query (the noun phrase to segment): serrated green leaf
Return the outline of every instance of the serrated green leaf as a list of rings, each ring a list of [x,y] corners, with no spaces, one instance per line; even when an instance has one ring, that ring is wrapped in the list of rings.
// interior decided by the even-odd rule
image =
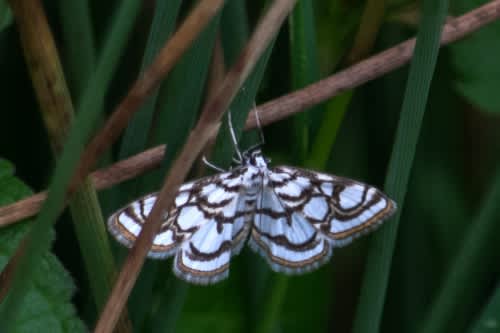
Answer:
[[[75,310],[70,301],[75,289],[71,278],[59,261],[52,253],[46,252],[36,264],[27,286],[26,295],[22,302],[17,318],[11,326],[11,331],[15,333],[42,332],[85,332],[84,325],[76,315]],[[6,205],[32,194],[31,190],[21,181],[14,176],[14,168],[7,160],[0,160],[0,205]],[[29,229],[29,221],[15,224],[0,230],[0,270],[4,268],[26,234]]]
[[[26,286],[34,268],[34,263],[40,262],[40,255],[52,245],[51,228],[57,219],[64,206],[64,199],[73,174],[84,148],[84,144],[88,139],[99,115],[99,106],[107,90],[102,88],[109,82],[105,78],[113,72],[116,67],[118,54],[126,40],[128,30],[134,21],[140,2],[136,0],[125,0],[116,15],[116,22],[111,30],[110,38],[114,43],[105,46],[95,74],[82,97],[75,120],[62,153],[54,170],[52,180],[49,186],[48,195],[41,208],[35,222],[29,232],[29,236],[26,241],[25,254],[20,257],[15,269],[9,294],[0,310],[0,324],[4,330],[8,330],[14,323],[12,318],[17,318],[17,313],[27,290]]]

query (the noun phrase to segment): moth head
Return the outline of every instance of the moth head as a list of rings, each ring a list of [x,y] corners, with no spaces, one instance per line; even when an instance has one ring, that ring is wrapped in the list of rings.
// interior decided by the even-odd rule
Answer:
[[[260,145],[253,147],[246,151],[242,153],[244,165],[251,165],[260,168],[266,168],[269,163],[270,163],[270,159],[264,157],[260,148]]]

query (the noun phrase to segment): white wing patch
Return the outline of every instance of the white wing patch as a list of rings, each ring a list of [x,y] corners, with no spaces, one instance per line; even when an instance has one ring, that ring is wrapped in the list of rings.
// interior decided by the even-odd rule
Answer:
[[[191,238],[184,242],[175,257],[174,266],[174,273],[179,277],[191,282],[201,284],[215,283],[227,277],[229,272],[229,262],[231,254],[232,242],[232,228],[230,224],[220,226],[215,220],[210,220],[197,231],[193,234]]]
[[[266,186],[257,202],[257,207],[249,246],[264,257],[268,262],[273,270],[290,274],[296,274],[309,271],[317,267],[328,260],[331,254],[331,248],[326,239],[299,213],[289,209],[281,202],[277,194],[275,194],[272,188]]]
[[[379,190],[374,187],[344,178],[296,168],[284,167],[274,168],[269,178],[275,188],[295,188],[300,187],[301,191],[297,194],[296,190],[289,192],[281,190],[276,192],[284,206],[292,210],[298,210],[303,217],[319,232],[330,240],[331,245],[337,247],[346,245],[356,238],[374,229],[395,212],[396,204]],[[309,180],[309,184],[303,181],[304,177]],[[279,176],[274,178],[274,172]],[[290,176],[283,176],[283,172]]]

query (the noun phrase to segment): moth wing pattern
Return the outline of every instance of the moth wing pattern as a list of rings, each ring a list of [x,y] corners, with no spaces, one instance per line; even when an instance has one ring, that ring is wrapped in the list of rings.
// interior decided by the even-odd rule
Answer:
[[[243,153],[238,167],[215,175],[182,185],[177,192],[173,206],[165,212],[160,231],[155,237],[148,256],[155,258],[174,256],[173,272],[181,279],[198,284],[209,284],[218,282],[228,276],[231,257],[239,253],[250,233],[249,246],[264,257],[274,271],[290,274],[298,274],[311,271],[328,261],[335,247],[345,246],[356,238],[373,230],[396,211],[396,203],[375,187],[345,178],[293,167],[284,166],[268,169],[268,161],[261,153],[259,148]],[[150,194],[126,206],[111,216],[108,221],[108,228],[118,241],[128,247],[133,245],[156,200],[156,194]]]
[[[313,270],[329,259],[331,255],[331,248],[327,239],[316,230],[304,217],[300,212],[289,207],[282,196],[277,193],[275,188],[265,186],[258,199],[251,236],[249,242],[250,247],[258,253],[262,255],[274,271],[290,274],[299,274]]]
[[[298,212],[322,235],[327,238],[333,247],[345,246],[357,238],[375,229],[394,213],[396,209],[396,203],[375,187],[359,182],[350,179],[293,167],[282,166],[271,169],[269,177],[269,186],[273,188],[277,196],[284,206],[291,212]]]
[[[185,280],[195,283],[202,284],[213,283],[227,277],[230,257],[240,251],[249,229],[249,224],[253,211],[253,207],[242,207],[240,194],[241,188],[234,172],[227,172],[208,177],[182,185],[177,192],[173,207],[166,213],[159,233],[155,236],[152,247],[148,254],[149,257],[162,259],[175,255],[174,266],[174,273]],[[133,245],[142,227],[156,200],[156,194],[150,194],[126,206],[111,216],[108,221],[108,229],[120,243],[128,247]]]
[[[151,193],[127,205],[110,216],[107,223],[108,229],[118,242],[129,248],[133,246],[157,198],[157,193]],[[173,226],[168,224],[175,218],[175,208],[165,215],[160,231],[154,238],[151,250],[147,253],[150,258],[165,258],[170,256],[174,253],[177,246],[181,239],[189,233],[185,232],[182,236]]]

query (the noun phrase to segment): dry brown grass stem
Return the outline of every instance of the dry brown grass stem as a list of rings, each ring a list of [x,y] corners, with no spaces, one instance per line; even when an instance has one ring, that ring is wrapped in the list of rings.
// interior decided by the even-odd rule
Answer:
[[[362,84],[379,77],[408,63],[412,56],[416,40],[412,38],[369,58],[326,78],[294,92],[268,102],[257,107],[261,124],[266,125],[288,117],[327,100],[346,90],[354,88]],[[494,0],[457,18],[448,20],[442,31],[441,44],[445,45],[464,37],[484,26],[500,18],[500,0]],[[255,118],[254,109],[249,115],[246,122],[246,129],[255,128]]]
[[[150,149],[124,160],[117,162],[110,166],[94,172],[90,175],[91,180],[94,186],[98,190],[105,189],[151,170],[159,166],[165,152],[165,146],[161,145]],[[31,216],[36,215],[47,195],[46,191],[31,196],[4,207],[0,207],[0,227],[3,227]]]
[[[223,5],[224,0],[202,0],[198,4],[192,11],[173,36],[169,39],[165,45],[160,51],[152,63],[134,84],[127,95],[117,107],[104,126],[88,145],[83,154],[77,169],[72,180],[70,191],[83,180],[93,167],[100,156],[114,143],[128,123],[132,116],[149,95],[156,89],[161,81],[208,23],[217,13]]]
[[[304,88],[258,106],[259,116],[262,124],[266,125],[285,118],[335,96],[345,89],[351,89],[391,71],[407,63],[411,57],[413,50],[413,40],[408,40],[353,66]],[[157,146],[136,155],[128,159],[118,162],[107,168],[92,173],[93,182],[102,172],[108,175],[95,183],[96,189],[105,189],[121,182],[135,177],[158,166],[164,155],[164,146]],[[448,21],[443,30],[441,44],[446,45],[466,36],[500,17],[500,0],[495,0],[464,15]],[[36,214],[39,210],[46,196],[44,191],[12,204],[0,208],[0,228]],[[255,117],[252,110],[246,121],[246,129],[256,128]],[[122,171],[118,173],[110,172],[114,167]],[[388,61],[397,57],[404,57],[398,61]],[[376,66],[381,66],[379,71],[375,72]],[[122,165],[127,167],[122,169]]]
[[[295,4],[295,0],[276,0],[272,4],[256,28],[251,38],[236,63],[229,71],[217,92],[206,103],[197,124],[190,134],[180,154],[173,164],[159,193],[156,201],[139,235],[124,264],[106,305],[97,324],[95,332],[103,333],[112,331],[134,285],[147,253],[151,247],[153,239],[161,227],[161,218],[165,210],[173,201],[177,189],[187,175],[188,171],[198,155],[209,139],[217,132],[220,125],[220,120],[233,98],[264,51]]]
[[[411,57],[413,51],[412,40],[409,40],[378,54],[373,56],[336,74],[296,91],[258,106],[257,108],[261,122],[265,125],[278,121],[326,100],[339,94],[342,90],[354,88],[393,70],[407,63]],[[100,179],[101,183],[95,185],[98,190],[110,187],[121,182],[135,177],[158,166],[163,158],[164,146],[157,146],[136,155],[128,159],[115,163],[111,167],[103,169],[92,174],[92,178],[102,172],[108,173],[106,177]],[[464,15],[448,21],[443,30],[441,44],[446,45],[466,36],[500,17],[500,0],[495,0]],[[42,192],[0,208],[0,228],[36,214],[46,196],[46,192]],[[246,129],[256,128],[255,117],[252,110],[246,121]],[[116,166],[120,169],[122,164],[128,166],[120,174],[105,171]],[[392,59],[397,56],[405,58],[401,61],[387,62],[387,66],[384,66],[385,60]],[[381,65],[383,70],[376,73],[374,68]],[[328,86],[323,89],[322,85]]]

